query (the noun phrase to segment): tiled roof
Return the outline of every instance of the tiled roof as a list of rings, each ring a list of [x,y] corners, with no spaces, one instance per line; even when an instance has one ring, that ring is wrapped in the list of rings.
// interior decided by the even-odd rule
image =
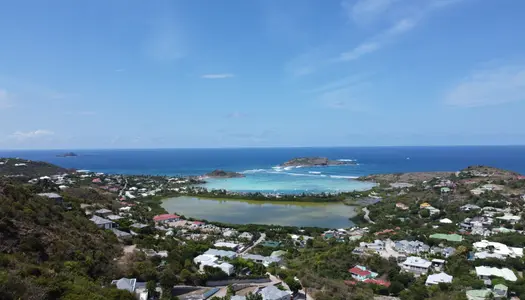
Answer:
[[[355,274],[359,276],[368,276],[372,273],[370,271],[364,270],[360,268],[356,267],[354,267],[350,269],[349,270],[350,273]]]

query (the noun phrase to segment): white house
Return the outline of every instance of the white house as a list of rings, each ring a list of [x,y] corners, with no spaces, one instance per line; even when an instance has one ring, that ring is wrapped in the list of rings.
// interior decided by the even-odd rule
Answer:
[[[218,242],[214,244],[214,247],[223,248],[228,248],[233,250],[237,250],[239,248],[239,244],[234,243],[230,242]]]
[[[453,277],[443,272],[441,272],[441,273],[429,275],[427,278],[426,283],[427,286],[431,285],[435,285],[441,283],[452,283]]]
[[[250,240],[250,242],[253,238],[253,235],[251,233],[247,232],[244,232],[238,236],[240,237],[238,238],[243,239]]]
[[[518,257],[519,258],[523,257],[523,248],[519,248],[509,247],[506,245],[501,243],[482,240],[483,241],[473,243],[473,248],[477,251],[475,254],[475,258],[478,258],[482,259],[487,258],[492,258],[505,259],[508,257],[514,258]]]
[[[117,287],[117,289],[124,290],[126,290],[130,292],[135,294],[139,300],[144,300],[148,299],[148,292],[146,288],[146,283],[144,282],[139,282],[134,278],[122,278],[118,280],[113,280],[111,283]]]
[[[443,218],[445,219],[441,219],[439,222],[443,224],[452,224],[453,222],[453,221],[447,218]]]
[[[405,262],[403,262],[402,266],[404,270],[410,272],[418,274],[425,273],[427,273],[429,269],[432,264],[431,262],[425,259],[418,257],[412,256],[407,258]]]
[[[501,269],[493,267],[480,266],[475,268],[477,276],[481,279],[486,280],[484,279],[489,279],[492,277],[500,277],[505,279],[505,280],[514,282],[517,281],[517,278],[513,271],[507,268],[503,268]]]
[[[228,263],[224,262],[220,262],[218,257],[213,255],[205,254],[195,257],[194,260],[195,264],[198,264],[201,271],[204,271],[204,266],[208,266],[221,269],[224,272],[229,275],[232,275],[234,272],[234,266]]]

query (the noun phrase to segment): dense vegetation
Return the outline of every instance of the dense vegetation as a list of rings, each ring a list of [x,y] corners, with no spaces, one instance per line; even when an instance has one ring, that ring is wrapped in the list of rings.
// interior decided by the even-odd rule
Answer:
[[[0,166],[0,176],[20,176],[32,178],[44,176],[48,176],[65,173],[69,170],[46,162],[25,160],[25,159],[4,158],[0,158],[0,162],[4,162]]]
[[[73,209],[68,211],[62,206],[49,199],[36,196],[28,187],[0,180],[0,299],[134,299],[132,294],[112,288],[104,288],[103,284],[107,285],[111,279],[119,278],[113,259],[120,255],[121,250],[116,238],[112,233],[100,230],[85,217],[81,211]]]

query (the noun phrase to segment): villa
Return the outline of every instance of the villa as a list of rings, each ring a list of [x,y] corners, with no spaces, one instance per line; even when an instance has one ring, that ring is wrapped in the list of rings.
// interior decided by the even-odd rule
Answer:
[[[222,271],[228,275],[232,275],[233,274],[235,270],[234,266],[226,262],[220,262],[218,257],[216,255],[208,254],[204,254],[198,256],[194,258],[194,263],[198,265],[201,272],[204,272],[204,267],[208,266],[211,267],[221,269]]]
[[[240,234],[239,237],[241,239],[245,239],[251,241],[253,238],[253,234],[252,234],[248,232],[244,232]]]
[[[62,203],[63,201],[63,197],[56,193],[41,193],[37,195],[43,197],[45,197],[51,199],[52,199],[57,203]]]
[[[425,284],[428,286],[432,285],[436,285],[440,283],[452,283],[453,277],[443,272],[437,274],[433,274],[428,276]]]
[[[218,242],[214,244],[214,247],[221,248],[227,248],[231,249],[235,251],[239,248],[239,244],[228,242]]]
[[[399,241],[395,241],[395,249],[399,252],[407,254],[418,254],[427,252],[430,250],[430,246],[427,245],[422,242],[418,241],[412,241],[403,240]]]
[[[360,242],[359,248],[360,248],[363,250],[368,249],[373,250],[377,252],[381,251],[385,249],[385,242],[384,242],[380,240],[376,240],[372,243]]]
[[[89,220],[92,221],[98,227],[104,229],[111,229],[113,226],[113,222],[110,220],[108,220],[98,216],[94,216]]]
[[[261,294],[263,298],[263,300],[290,300],[292,299],[290,293],[279,289],[275,286],[271,285],[260,290],[259,294]]]
[[[515,224],[520,221],[521,217],[519,216],[508,214],[504,214],[506,215],[499,217],[495,217],[498,219],[504,221],[506,221],[512,224]]]
[[[357,265],[356,266],[348,270],[352,277],[353,278],[359,281],[364,281],[368,279],[372,279],[378,276],[378,274],[370,271],[365,268],[367,267]]]
[[[163,214],[155,216],[154,215],[153,221],[158,224],[163,224],[180,220],[180,216],[173,214]]]
[[[230,258],[228,259],[233,259],[237,257],[237,253],[232,251],[219,250],[215,249],[209,249],[202,255],[210,255],[220,257],[220,258],[225,257]]]
[[[120,278],[122,279],[114,280],[110,283],[116,286],[117,289],[121,290],[125,290],[130,292],[136,295],[138,299],[143,300],[144,298],[144,300],[148,299],[148,292],[146,288],[146,283],[144,282],[137,282],[136,278]]]
[[[513,271],[507,268],[503,268],[501,269],[494,267],[479,266],[475,268],[476,273],[479,278],[483,280],[489,280],[493,277],[499,277],[505,279],[505,280],[514,282],[517,281],[517,277]]]
[[[479,251],[475,253],[475,258],[479,259],[492,258],[502,259],[511,258],[519,258],[523,257],[523,248],[519,248],[509,247],[506,245],[501,243],[482,240],[483,241],[473,243],[473,248],[477,251]]]
[[[412,256],[407,258],[405,262],[402,263],[402,266],[405,271],[410,272],[417,274],[424,274],[428,273],[428,271],[432,264],[433,263],[425,259],[418,257],[416,257]]]
[[[253,254],[245,254],[241,257],[247,260],[255,261],[256,262],[262,264],[266,267],[273,263],[281,263],[282,259],[281,257],[277,256],[265,256]]]

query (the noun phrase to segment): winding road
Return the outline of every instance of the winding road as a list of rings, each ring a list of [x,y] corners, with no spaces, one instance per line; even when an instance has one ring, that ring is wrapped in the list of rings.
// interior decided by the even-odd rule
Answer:
[[[372,224],[375,224],[375,222],[370,219],[369,214],[370,212],[367,207],[365,207],[362,209],[365,213],[364,217],[365,219],[365,220]]]

